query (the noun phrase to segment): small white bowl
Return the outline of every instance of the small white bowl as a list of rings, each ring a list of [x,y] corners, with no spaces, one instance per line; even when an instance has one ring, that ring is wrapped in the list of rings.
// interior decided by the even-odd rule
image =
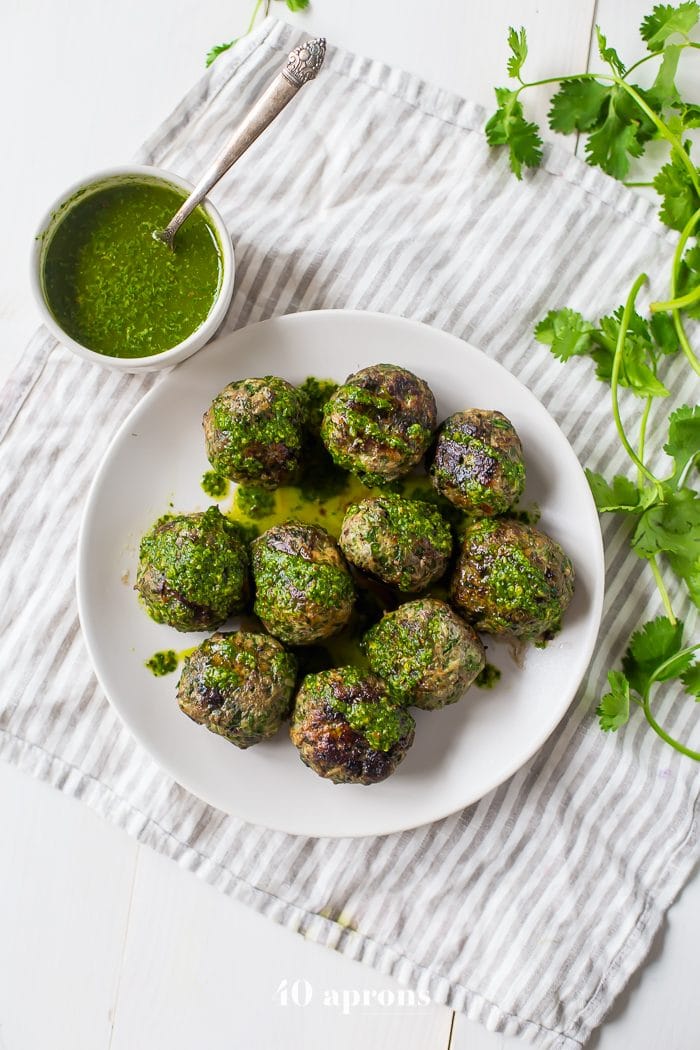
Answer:
[[[193,333],[175,346],[156,354],[133,358],[120,358],[96,352],[76,341],[65,332],[50,310],[43,290],[43,270],[45,254],[53,232],[76,201],[78,195],[82,196],[109,184],[130,179],[153,180],[170,185],[189,193],[193,187],[189,182],[167,171],[153,167],[135,165],[108,169],[93,175],[71,186],[50,208],[40,223],[35,237],[31,261],[30,280],[32,291],[44,324],[60,342],[82,358],[105,367],[127,372],[153,371],[169,367],[188,358],[208,342],[214,335],[224,319],[233,294],[235,271],[234,252],[229,232],[219,212],[206,199],[202,206],[216,233],[222,253],[222,280],[218,295],[207,317]]]

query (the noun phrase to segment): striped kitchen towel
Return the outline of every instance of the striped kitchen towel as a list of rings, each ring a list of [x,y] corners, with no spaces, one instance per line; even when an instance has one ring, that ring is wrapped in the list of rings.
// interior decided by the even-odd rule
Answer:
[[[478,804],[436,824],[381,838],[325,840],[294,837],[245,824],[203,804],[163,774],[118,720],[95,681],[80,634],[74,595],[74,558],[79,521],[88,486],[112,434],[155,379],[90,368],[40,331],[3,398],[1,479],[3,634],[0,713],[0,755],[85,801],[115,823],[229,894],[306,936],[366,962],[504,1033],[528,1035],[543,1047],[577,1047],[584,1042],[645,956],[663,916],[694,864],[699,786],[697,767],[662,744],[638,717],[617,736],[601,735],[592,710],[607,668],[617,662],[631,625],[660,612],[658,598],[628,548],[626,527],[609,517],[604,524],[608,571],[604,628],[584,687],[553,737],[522,770]],[[212,195],[230,225],[238,259],[237,286],[226,329],[293,311],[340,307],[403,314],[474,342],[512,371],[548,406],[585,464],[610,474],[626,467],[602,388],[585,361],[559,366],[532,338],[533,324],[552,306],[571,304],[594,317],[616,306],[642,267],[658,293],[672,254],[673,236],[657,222],[652,205],[556,147],[547,150],[544,165],[517,184],[504,156],[486,147],[481,109],[395,69],[330,48],[322,76],[283,114],[273,133],[257,142]],[[234,120],[248,109],[299,37],[289,26],[269,20],[217,62],[140,152],[138,159],[192,177],[208,162]],[[683,737],[697,713],[668,689],[659,700],[660,719]],[[681,400],[694,396],[681,359],[670,364],[666,381]]]

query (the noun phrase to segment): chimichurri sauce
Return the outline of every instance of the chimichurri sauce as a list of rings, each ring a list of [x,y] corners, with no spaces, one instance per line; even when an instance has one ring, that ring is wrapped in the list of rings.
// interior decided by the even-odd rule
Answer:
[[[218,294],[222,276],[222,257],[217,237],[203,210],[198,207],[177,234],[174,251],[152,237],[153,231],[164,228],[185,198],[185,194],[173,187],[154,181],[129,180],[111,183],[77,200],[60,220],[46,249],[43,268],[44,292],[48,306],[65,332],[78,342],[96,352],[115,357],[142,357],[168,350],[192,334],[206,318]]]

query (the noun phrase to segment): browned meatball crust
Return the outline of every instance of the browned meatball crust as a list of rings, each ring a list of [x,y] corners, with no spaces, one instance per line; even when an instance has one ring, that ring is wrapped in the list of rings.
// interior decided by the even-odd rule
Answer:
[[[364,635],[362,645],[372,670],[386,681],[393,693],[415,706],[428,710],[439,709],[460,699],[485,666],[485,650],[476,632],[444,602],[430,597],[404,603],[396,610],[388,613]]]
[[[322,440],[337,465],[355,474],[368,484],[381,484],[395,479],[409,472],[422,458],[430,444],[437,421],[437,410],[434,396],[427,383],[407,370],[390,364],[378,364],[353,373],[325,404],[321,429]]]
[[[338,544],[348,560],[362,570],[405,593],[422,591],[444,574],[452,551],[452,536],[450,528],[436,508],[420,500],[410,500],[393,494],[389,494],[350,505],[344,517]]]
[[[292,741],[299,751],[302,761],[320,776],[336,783],[373,784],[383,780],[393,773],[413,742],[415,726],[412,716],[398,703],[392,699],[385,683],[375,675],[350,665],[307,676],[297,696],[290,731]]]
[[[305,645],[333,635],[346,624],[351,614],[355,597],[354,587],[344,558],[334,540],[323,527],[290,521],[270,528],[252,543],[252,561],[255,592],[254,610],[269,632],[284,642],[295,645]]]
[[[513,519],[484,519],[472,523],[466,530],[450,589],[451,600],[461,614],[478,629],[495,635],[509,634],[529,639],[545,638],[559,629],[562,616],[572,597],[574,589],[574,570],[571,561],[558,544],[542,531]]]
[[[510,420],[500,412],[480,409],[471,409],[451,415],[440,427],[429,467],[430,476],[435,489],[459,508],[475,514],[489,516],[505,513],[519,498],[525,486],[525,469],[520,439]]]
[[[265,488],[273,488],[292,482],[299,472],[303,447],[305,416],[305,403],[298,390],[285,380],[273,375],[260,378],[248,378],[229,384],[215,398],[203,418],[207,455],[216,472],[239,483],[256,485]]]
[[[244,749],[274,735],[291,712],[296,673],[296,661],[275,638],[259,633],[239,631],[216,633],[199,645],[186,659],[177,690],[178,703],[181,709],[189,718]]]

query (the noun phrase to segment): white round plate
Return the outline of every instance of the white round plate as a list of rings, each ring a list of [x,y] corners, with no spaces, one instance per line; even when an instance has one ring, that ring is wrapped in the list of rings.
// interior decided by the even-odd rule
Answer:
[[[140,743],[182,785],[213,806],[251,822],[297,834],[338,837],[386,834],[439,819],[477,800],[513,774],[544,743],[566,711],[591,659],[600,623],[604,580],[603,550],[598,518],[585,476],[566,438],[541,404],[517,379],[474,347],[436,329],[389,315],[321,310],[269,320],[221,338],[164,377],[133,411],[112,441],[94,481],[84,512],[79,545],[77,590],[80,618],[94,667],[107,696]],[[296,384],[309,375],[343,381],[350,372],[379,361],[403,365],[427,380],[436,396],[440,418],[471,405],[501,410],[514,422],[524,445],[528,476],[523,506],[536,502],[542,510],[541,527],[564,545],[575,564],[577,589],[560,634],[543,649],[528,647],[523,667],[516,666],[507,646],[488,640],[488,658],[503,674],[493,690],[471,689],[463,700],[437,713],[416,711],[416,742],[395,775],[377,786],[333,785],[306,768],[283,730],[272,740],[242,752],[181,714],[175,698],[177,673],[155,679],[143,663],[157,650],[191,647],[206,635],[182,634],[148,619],[133,590],[140,537],[163,512],[203,510],[210,502],[199,485],[208,467],[200,421],[211,400],[226,383],[242,377],[277,374]]]

